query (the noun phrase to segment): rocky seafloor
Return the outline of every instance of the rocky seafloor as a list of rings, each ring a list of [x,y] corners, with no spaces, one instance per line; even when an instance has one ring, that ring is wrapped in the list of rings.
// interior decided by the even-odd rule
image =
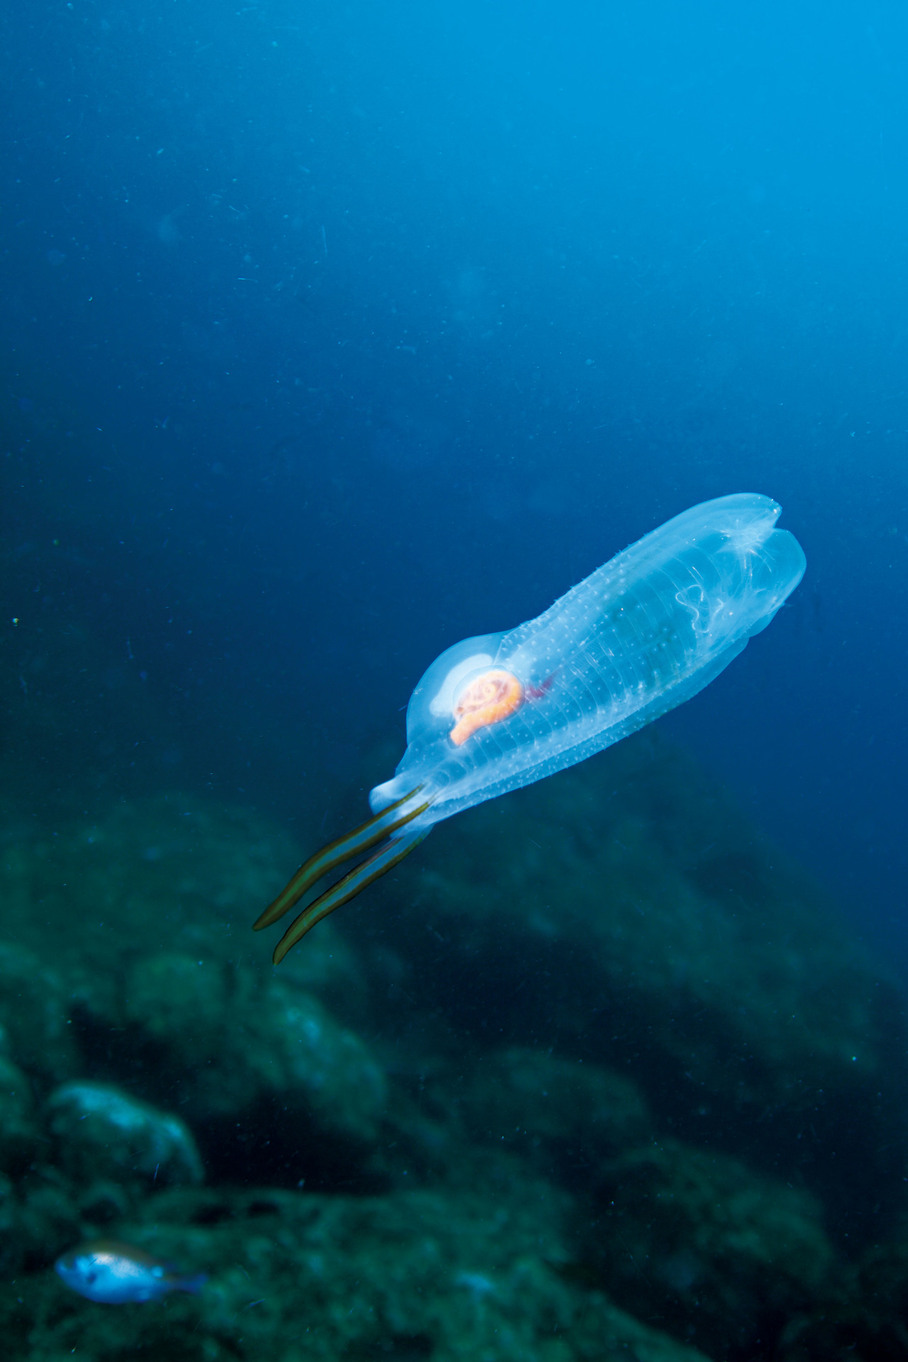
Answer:
[[[2,1356],[12,1359],[290,1362],[295,1359],[586,1362],[883,1362],[908,1357],[907,1083],[904,995],[808,878],[761,838],[684,756],[644,734],[592,763],[444,824],[418,854],[310,934],[276,971],[250,924],[301,858],[325,839],[316,813],[301,845],[257,813],[178,792],[110,806],[39,829],[10,815],[0,863],[0,1216]],[[114,1307],[82,1299],[55,1276],[53,1261],[77,1242],[102,1238],[123,1241],[209,1278],[200,1293]]]

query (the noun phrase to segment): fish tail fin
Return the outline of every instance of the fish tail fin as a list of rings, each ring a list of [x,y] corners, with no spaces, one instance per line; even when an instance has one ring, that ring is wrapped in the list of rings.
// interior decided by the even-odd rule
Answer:
[[[205,1273],[200,1273],[189,1276],[180,1278],[175,1284],[176,1289],[192,1294],[198,1294],[209,1279],[209,1275]]]

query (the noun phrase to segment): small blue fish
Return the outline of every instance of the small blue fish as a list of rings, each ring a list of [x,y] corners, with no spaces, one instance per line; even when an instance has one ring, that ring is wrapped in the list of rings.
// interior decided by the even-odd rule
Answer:
[[[66,1285],[88,1299],[96,1302],[114,1304],[142,1302],[159,1299],[173,1291],[198,1292],[207,1279],[205,1274],[190,1276],[181,1275],[168,1264],[133,1246],[116,1241],[100,1240],[84,1243],[62,1255],[55,1263],[55,1270]]]

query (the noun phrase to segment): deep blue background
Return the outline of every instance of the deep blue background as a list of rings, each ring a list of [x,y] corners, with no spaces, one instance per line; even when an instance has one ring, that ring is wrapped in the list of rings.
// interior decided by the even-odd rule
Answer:
[[[721,774],[759,823],[834,885],[868,933],[908,959],[904,920],[906,727],[904,713],[908,437],[908,15],[902,3],[581,3],[289,0],[244,5],[33,0],[0,17],[4,122],[0,339],[6,586],[2,624],[12,730],[26,701],[46,716],[30,733],[30,781],[128,792],[159,779],[208,784],[220,797],[256,797],[278,816],[325,801],[325,770],[354,792],[391,773],[363,755],[382,737],[403,746],[403,706],[424,667],[452,641],[529,618],[624,545],[696,501],[741,489],[775,496],[808,555],[808,575],[788,607],[714,686],[661,724]]]

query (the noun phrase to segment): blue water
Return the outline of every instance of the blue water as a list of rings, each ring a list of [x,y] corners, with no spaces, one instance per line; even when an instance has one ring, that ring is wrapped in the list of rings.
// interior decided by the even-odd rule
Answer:
[[[32,0],[0,7],[0,882],[0,1182],[5,1196],[0,1333],[11,1358],[272,1356],[600,1359],[613,1315],[718,1362],[828,1362],[904,1355],[906,1072],[905,620],[908,598],[908,9],[897,3],[561,0]],[[737,492],[771,496],[807,555],[807,574],[765,631],[695,698],[583,767],[463,813],[270,968],[280,929],[249,930],[302,858],[359,824],[404,751],[406,702],[425,669],[452,644],[530,621],[623,548],[693,505]],[[159,1306],[106,1307],[66,1289],[52,1263],[101,1237],[210,1283]]]
[[[906,515],[908,103],[903,71],[908,16],[898,4],[519,3],[290,2],[238,5],[32,0],[0,18],[7,109],[2,205],[3,527],[12,556],[2,624],[14,745],[26,703],[53,705],[53,722],[29,734],[27,791],[39,802],[86,788],[126,794],[172,781],[254,801],[281,819],[315,789],[363,789],[391,773],[363,755],[384,740],[392,763],[403,748],[403,707],[423,668],[451,642],[528,619],[622,547],[695,501],[748,490],[773,496],[808,554],[808,575],[776,622],[716,684],[661,724],[725,781],[754,820],[833,888],[866,937],[906,963],[904,793],[908,738],[902,701],[908,544]]]

